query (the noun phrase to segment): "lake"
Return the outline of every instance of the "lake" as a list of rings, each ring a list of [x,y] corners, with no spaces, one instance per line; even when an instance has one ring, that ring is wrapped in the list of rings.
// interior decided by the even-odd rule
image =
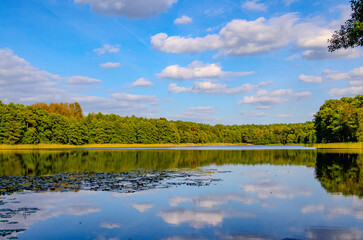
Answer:
[[[220,146],[214,147],[163,148],[151,149],[105,149],[0,151],[0,239],[88,239],[105,240],[128,239],[152,239],[175,240],[200,239],[260,240],[275,239],[363,239],[363,153],[358,150],[318,150],[297,146]]]

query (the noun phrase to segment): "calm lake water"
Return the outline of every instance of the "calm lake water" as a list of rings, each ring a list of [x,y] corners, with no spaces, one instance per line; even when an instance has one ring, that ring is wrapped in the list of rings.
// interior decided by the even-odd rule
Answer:
[[[363,154],[358,151],[324,151],[295,146],[291,147],[277,146],[259,147],[253,146],[214,147],[159,149],[99,149],[36,151],[0,151],[0,239],[88,239],[105,240],[128,239],[162,239],[176,240],[199,239],[238,239],[242,240],[273,239],[363,239]]]

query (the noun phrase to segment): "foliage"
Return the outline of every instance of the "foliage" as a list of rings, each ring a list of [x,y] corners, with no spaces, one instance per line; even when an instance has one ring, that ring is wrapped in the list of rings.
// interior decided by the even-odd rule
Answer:
[[[314,122],[298,123],[294,124],[248,125],[223,125],[219,124],[214,126],[199,123],[179,121],[169,121],[164,118],[156,119],[148,119],[134,116],[124,117],[113,114],[92,113],[85,117],[82,112],[81,106],[77,103],[68,103],[50,104],[40,103],[29,106],[11,103],[7,104],[0,102],[0,144],[67,144],[72,145],[95,144],[168,144],[193,143],[197,144],[212,143],[240,143],[263,144],[307,144],[311,143],[352,142],[363,141],[363,95],[359,95],[353,98],[345,97],[339,100],[334,99],[326,101],[315,116]]]
[[[79,103],[75,102],[76,103],[51,103],[48,105],[45,103],[38,103],[31,105],[32,107],[36,108],[40,108],[50,113],[53,113],[62,115],[68,118],[73,118],[80,119],[84,116],[83,115],[82,109]]]
[[[235,125],[231,126],[221,125],[213,126],[199,123],[178,121],[169,121],[164,118],[156,119],[149,119],[132,116],[124,117],[113,114],[92,113],[85,117],[82,112],[81,106],[77,103],[52,103],[48,105],[44,103],[40,103],[29,106],[11,103],[5,104],[0,102],[0,144],[66,144],[73,145],[113,143],[118,144],[158,144],[200,143],[241,143],[264,144],[303,144],[315,142],[315,132],[313,122],[293,124],[251,125]]]
[[[314,120],[316,132],[317,142],[320,143],[343,142],[353,142],[362,141],[363,139],[362,133],[363,129],[363,95],[358,95],[353,98],[348,97],[344,97],[339,100],[334,99],[325,101],[325,102],[320,108],[319,112],[315,116],[315,120]]]
[[[345,23],[345,25],[342,25],[340,30],[335,32],[332,37],[332,38],[327,41],[331,44],[328,47],[329,51],[332,52],[339,49],[359,46],[363,46],[363,0],[351,0],[351,8],[352,10],[351,19],[348,19]]]

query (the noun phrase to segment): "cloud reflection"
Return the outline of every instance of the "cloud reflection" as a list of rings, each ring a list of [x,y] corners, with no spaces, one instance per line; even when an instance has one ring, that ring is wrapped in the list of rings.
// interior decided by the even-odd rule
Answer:
[[[306,213],[319,212],[320,210],[320,212],[324,210],[324,205],[322,204],[317,204],[315,205],[308,205],[304,206],[301,208],[301,212],[305,214]]]
[[[214,195],[197,196],[183,197],[170,197],[169,202],[170,206],[175,207],[176,207],[180,204],[186,202],[192,202],[195,206],[200,207],[207,208],[211,208],[214,206],[223,205],[228,203],[232,201],[240,202],[246,204],[251,204],[260,203],[261,205],[261,201],[247,195],[239,194],[216,194]]]
[[[134,203],[136,204],[131,204],[131,206],[132,206],[140,212],[142,213],[152,208],[153,206],[153,204],[147,203],[142,204],[138,204]]]
[[[360,199],[356,197],[354,197],[352,201],[352,203],[351,207],[330,207],[327,211],[327,217],[330,218],[338,217],[341,215],[350,215],[358,219],[363,219],[363,201]]]
[[[311,196],[313,192],[309,189],[303,187],[299,187],[287,185],[283,183],[279,183],[271,180],[272,179],[261,179],[254,183],[250,184],[242,184],[239,186],[247,192],[252,192],[256,193],[259,198],[265,199],[271,197],[273,197],[283,199],[291,199],[298,195],[305,196]]]
[[[202,211],[194,210],[176,209],[172,209],[174,210],[162,211],[157,214],[167,223],[174,225],[179,225],[183,223],[188,223],[192,227],[198,229],[202,228],[208,225],[212,226],[216,226],[222,223],[224,218],[235,217],[253,218],[256,217],[254,214],[241,212],[237,213],[231,213],[215,211]]]
[[[67,193],[51,193],[49,192],[45,193],[17,194],[6,196],[4,200],[7,203],[0,208],[1,209],[13,209],[11,210],[21,209],[25,206],[30,209],[34,208],[39,210],[28,214],[26,210],[18,212],[9,219],[17,224],[10,225],[0,222],[0,229],[29,229],[33,225],[39,222],[62,215],[69,215],[80,216],[101,211],[101,207],[95,206],[91,203],[85,203],[83,198],[93,194],[90,192],[83,192],[80,196],[80,192],[76,193],[69,192]],[[9,236],[15,237],[18,233],[14,233]],[[8,199],[16,199],[12,201]]]
[[[359,240],[363,239],[363,231],[356,229],[343,228],[323,227],[311,227],[305,230],[305,235],[302,239],[307,240]],[[213,239],[224,240],[276,240],[280,239],[285,240],[289,239],[290,240],[297,240],[302,238],[301,237],[297,239],[286,236],[279,236],[281,237],[273,236],[268,236],[260,234],[247,233],[231,234],[215,233],[218,235]],[[172,237],[161,239],[164,240],[191,240],[195,239],[202,240],[202,238],[194,238],[184,237],[178,236],[180,237]]]

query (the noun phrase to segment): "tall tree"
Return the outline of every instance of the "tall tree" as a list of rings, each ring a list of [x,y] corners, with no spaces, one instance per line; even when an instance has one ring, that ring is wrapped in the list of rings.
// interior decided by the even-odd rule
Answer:
[[[360,137],[360,122],[362,121],[361,117],[362,117],[361,111],[363,104],[362,100],[362,95],[359,95],[354,98],[344,97],[340,100],[333,99],[331,100],[327,100],[320,108],[319,112],[315,116],[315,125],[317,140],[319,142],[356,142]]]

